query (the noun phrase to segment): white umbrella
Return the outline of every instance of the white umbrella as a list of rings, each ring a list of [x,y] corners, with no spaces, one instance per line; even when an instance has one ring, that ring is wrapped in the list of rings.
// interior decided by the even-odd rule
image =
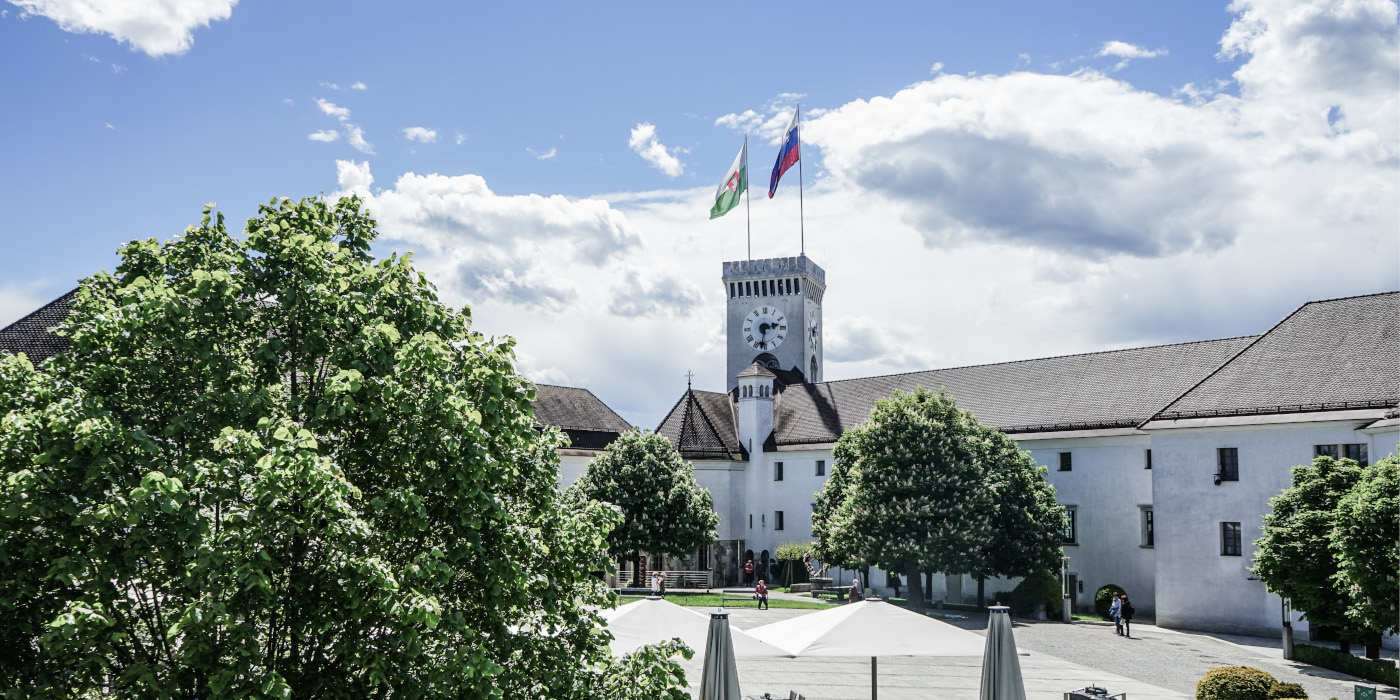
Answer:
[[[1008,606],[991,606],[979,700],[1026,700],[1025,688],[1013,635]]]
[[[728,613],[711,613],[700,688],[699,700],[741,700],[741,695],[728,615]]]
[[[709,637],[710,617],[692,609],[676,605],[658,597],[650,597],[643,600],[600,612],[614,638],[610,647],[613,655],[620,657],[644,645],[657,643],[678,637],[693,650],[704,649]],[[739,630],[732,630],[731,635],[735,656],[739,658],[789,656],[793,655],[780,648],[764,643]]]
[[[880,656],[981,656],[985,640],[977,634],[882,601],[864,601],[825,610],[752,629],[749,634],[760,640],[781,648],[797,656],[871,656],[872,672],[872,700],[878,697],[878,668],[876,658]]]

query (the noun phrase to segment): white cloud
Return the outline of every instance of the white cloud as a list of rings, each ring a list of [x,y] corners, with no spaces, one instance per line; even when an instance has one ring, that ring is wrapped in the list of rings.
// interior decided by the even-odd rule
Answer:
[[[1151,58],[1167,55],[1167,49],[1150,50],[1128,43],[1114,40],[1106,42],[1096,55],[1100,57],[1112,56],[1126,59]],[[1024,58],[1029,58],[1026,54],[1022,54]]]
[[[557,149],[552,147],[545,151],[537,151],[530,147],[526,147],[526,151],[537,160],[551,160],[556,158],[557,154]]]
[[[780,93],[770,100],[760,110],[748,109],[742,112],[725,114],[715,120],[715,124],[743,133],[756,135],[758,139],[767,141],[772,145],[779,145],[790,122],[798,100],[806,95],[795,93]],[[803,113],[804,120],[813,118],[826,110],[815,110],[808,108]],[[939,63],[934,66],[933,72],[937,73],[943,66]]]
[[[455,145],[461,145],[466,142],[467,136],[460,132],[455,132]]]
[[[677,158],[657,139],[655,126],[649,123],[639,123],[631,132],[629,143],[630,148],[653,166],[668,176],[674,178],[682,174],[684,170],[684,164]]]
[[[31,313],[52,299],[40,293],[47,285],[40,281],[22,284],[8,283],[0,284],[0,328],[3,328]]]
[[[282,103],[286,105],[291,106],[295,104],[294,100],[291,98],[283,98]]]
[[[92,33],[105,34],[153,57],[186,52],[193,44],[193,30],[230,17],[237,0],[11,0],[26,15],[41,15],[55,21],[63,30],[74,33]]]
[[[337,160],[340,191],[364,197],[386,236],[416,248],[424,267],[435,272],[434,281],[459,299],[488,299],[548,311],[560,311],[579,296],[579,286],[570,275],[557,274],[559,266],[576,265],[598,269],[637,244],[637,234],[625,216],[601,200],[532,195],[510,196],[494,194],[479,175],[404,174],[391,189],[373,192],[369,165]]]
[[[364,138],[363,131],[359,126],[352,124],[347,124],[346,128],[347,134],[347,141],[352,147],[361,152],[367,154],[374,154],[373,146]]]
[[[339,132],[335,130],[320,130],[307,135],[308,140],[326,143],[332,142],[338,140],[340,136]]]
[[[825,377],[832,379],[1262,332],[1304,301],[1400,288],[1400,242],[1394,231],[1400,139],[1395,83],[1400,82],[1392,3],[1261,2],[1239,5],[1222,50],[1237,52],[1236,96],[1217,84],[1164,97],[1096,72],[968,76],[939,74],[895,93],[837,106],[806,123],[808,177],[805,196],[807,255],[827,269]],[[653,427],[685,388],[685,370],[697,371],[696,388],[723,389],[725,304],[717,262],[746,257],[743,217],[706,220],[713,187],[612,194],[595,199],[495,195],[477,175],[409,175],[368,200],[390,247],[415,249],[417,263],[451,303],[472,302],[475,328],[516,337],[523,369],[587,387],[633,422]],[[799,245],[797,193],[782,192],[753,206],[754,258],[794,255]],[[338,162],[340,189],[371,193],[369,164]],[[749,119],[788,118],[757,106]]]
[[[105,125],[108,130],[115,130],[116,127],[111,123],[106,121]]]
[[[331,82],[320,82],[319,84],[321,87],[336,91],[342,90],[341,88],[337,83]]]
[[[931,68],[929,73],[936,74],[941,73],[945,67],[942,62],[935,62]]]
[[[338,105],[322,98],[317,98],[316,103],[318,107],[324,114],[334,117],[339,121],[344,122],[350,118],[351,114],[349,109]]]
[[[367,89],[367,85],[363,82],[357,81],[350,86],[350,89],[358,91],[362,91]]]
[[[403,128],[402,133],[407,140],[425,144],[435,142],[438,137],[438,131],[419,126]]]

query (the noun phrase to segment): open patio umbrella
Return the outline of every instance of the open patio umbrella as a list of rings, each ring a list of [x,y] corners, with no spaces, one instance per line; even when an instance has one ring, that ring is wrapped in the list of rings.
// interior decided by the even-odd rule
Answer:
[[[979,700],[1027,700],[1017,650],[1014,641],[1008,606],[993,606],[988,609],[990,613]]]
[[[700,688],[699,700],[741,700],[741,694],[730,627],[727,613],[711,613]]]
[[[669,602],[658,597],[650,597],[643,600],[600,613],[614,638],[610,648],[613,655],[619,657],[632,652],[642,646],[678,637],[693,650],[703,650],[709,639],[711,620],[708,615]],[[760,641],[739,630],[730,631],[735,656],[739,658],[793,656],[787,651]]]
[[[978,656],[983,654],[984,640],[977,634],[882,601],[865,601],[825,610],[748,630],[753,637],[786,650],[796,656],[871,657],[872,700],[878,697],[878,656]]]

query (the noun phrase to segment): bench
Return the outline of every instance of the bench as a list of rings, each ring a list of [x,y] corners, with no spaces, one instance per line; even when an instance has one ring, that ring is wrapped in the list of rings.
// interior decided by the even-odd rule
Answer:
[[[812,592],[814,599],[823,595],[834,595],[838,603],[844,603],[849,589],[843,588],[814,588]]]
[[[754,603],[756,606],[758,602],[754,596],[756,595],[753,589],[722,589],[720,608],[726,607],[727,601],[744,601]]]

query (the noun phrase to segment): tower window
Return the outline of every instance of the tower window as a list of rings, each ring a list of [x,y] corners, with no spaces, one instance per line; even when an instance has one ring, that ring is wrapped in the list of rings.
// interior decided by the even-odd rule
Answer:
[[[800,280],[794,280],[795,284],[795,292],[797,293],[801,293],[801,289]]]
[[[736,287],[736,283],[729,283],[729,288],[730,298],[736,298],[737,296]]]
[[[784,530],[784,511],[775,511],[775,530]]]
[[[1066,523],[1066,527],[1063,533],[1063,544],[1070,545],[1077,545],[1077,506],[1065,506],[1065,510],[1067,518]]]
[[[749,297],[747,296],[752,296],[752,288],[750,282],[744,282],[744,296]]]
[[[1152,470],[1152,450],[1147,448],[1146,453],[1146,458],[1145,469]]]
[[[784,481],[784,462],[774,462],[774,472],[773,481]]]

